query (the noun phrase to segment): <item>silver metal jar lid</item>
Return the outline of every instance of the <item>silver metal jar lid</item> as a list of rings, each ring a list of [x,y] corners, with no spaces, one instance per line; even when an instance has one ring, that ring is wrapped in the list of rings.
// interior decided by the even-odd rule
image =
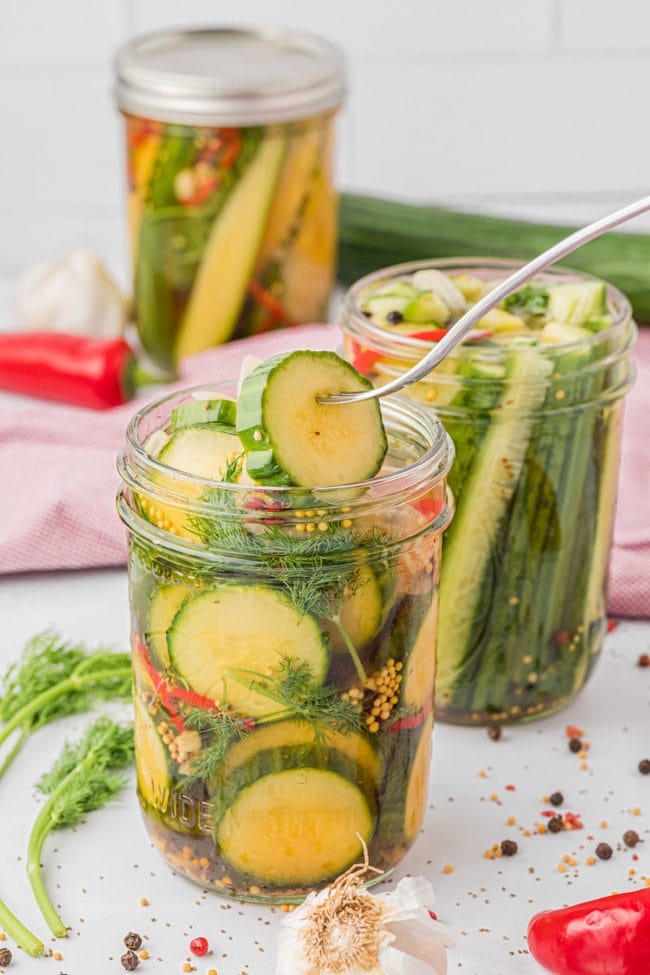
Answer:
[[[136,37],[120,48],[115,58],[116,96],[119,108],[126,113],[160,121],[202,125],[254,125],[288,121],[311,117],[338,107],[343,99],[345,83],[344,58],[339,48],[315,35],[276,28],[250,29],[202,28],[185,30],[165,30]]]

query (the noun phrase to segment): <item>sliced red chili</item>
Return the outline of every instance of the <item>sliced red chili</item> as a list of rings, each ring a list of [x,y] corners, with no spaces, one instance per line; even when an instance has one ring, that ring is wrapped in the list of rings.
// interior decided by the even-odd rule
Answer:
[[[357,370],[364,375],[367,375],[381,357],[379,353],[373,350],[364,347],[352,340],[351,347],[351,357],[352,363]]]

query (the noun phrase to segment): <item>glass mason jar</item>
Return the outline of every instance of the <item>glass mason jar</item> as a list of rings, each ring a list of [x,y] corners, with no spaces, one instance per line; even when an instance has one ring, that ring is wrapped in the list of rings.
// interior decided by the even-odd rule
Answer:
[[[336,197],[333,184],[334,116],[343,98],[344,72],[342,56],[336,47],[314,36],[281,30],[203,29],[159,32],[134,39],[119,50],[116,61],[116,97],[125,119],[128,192],[128,217],[133,265],[133,304],[141,343],[152,361],[170,375],[179,359],[233,339],[295,324],[320,320],[326,314],[333,278],[336,236]]]
[[[441,534],[453,514],[446,496],[446,477],[453,454],[452,444],[436,417],[397,397],[381,404],[390,447],[381,473],[371,481],[312,490],[204,481],[170,468],[152,456],[164,442],[173,408],[197,395],[196,390],[177,393],[141,410],[131,422],[119,467],[123,482],[117,509],[128,528],[138,794],[150,838],[169,864],[192,880],[241,899],[289,901],[324,885],[362,856],[362,838],[372,864],[386,872],[397,863],[416,839],[426,807],[431,746]],[[233,396],[235,387],[220,385],[198,395]]]
[[[456,458],[448,480],[456,502],[456,519],[445,537],[440,596],[436,714],[439,721],[481,725],[520,722],[562,710],[585,684],[599,655],[606,630],[606,580],[617,487],[623,400],[635,376],[631,356],[636,334],[629,303],[619,291],[608,285],[606,291],[611,327],[566,345],[461,345],[425,379],[401,393],[436,411],[455,444]],[[503,279],[519,265],[511,261],[482,259],[453,259],[410,263],[383,269],[358,281],[346,295],[340,321],[347,358],[379,386],[415,364],[432,344],[373,325],[360,309],[366,297],[387,281],[427,268],[486,280]],[[591,279],[561,270],[550,270],[534,282],[544,284]]]

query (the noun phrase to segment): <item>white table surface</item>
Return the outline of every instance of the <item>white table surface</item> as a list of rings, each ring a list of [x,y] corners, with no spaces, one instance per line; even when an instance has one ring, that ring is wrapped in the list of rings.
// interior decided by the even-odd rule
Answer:
[[[638,654],[650,651],[650,623],[624,622],[608,636],[603,657],[587,690],[564,714],[523,727],[505,730],[499,743],[490,740],[484,730],[437,726],[435,733],[429,809],[421,836],[395,875],[422,874],[431,879],[437,894],[436,912],[458,933],[458,948],[449,954],[449,972],[464,975],[532,975],[541,971],[526,950],[525,932],[528,920],[535,911],[631,888],[650,876],[650,779],[637,772],[639,759],[650,756],[650,671],[636,667]],[[147,841],[131,783],[115,803],[90,815],[84,826],[49,837],[44,850],[45,881],[71,930],[68,940],[45,939],[47,948],[62,953],[62,959],[32,959],[17,949],[10,972],[83,975],[121,972],[122,937],[131,929],[143,934],[150,959],[142,962],[138,972],[181,973],[192,936],[207,936],[214,953],[192,961],[200,975],[213,968],[221,975],[270,975],[274,972],[276,935],[282,914],[276,909],[225,900],[174,875]],[[126,648],[129,632],[126,571],[103,571],[3,577],[0,581],[0,668],[16,658],[23,644],[39,630],[52,626],[68,638]],[[44,939],[46,934],[23,872],[28,827],[37,809],[33,786],[41,771],[50,765],[66,736],[75,736],[89,719],[77,716],[43,729],[30,740],[0,786],[0,896]],[[541,798],[557,789],[566,795],[561,811],[579,812],[586,827],[580,831],[541,835],[534,832],[544,805]],[[568,748],[565,727],[569,722],[585,729],[590,746],[586,770]],[[513,858],[485,859],[485,849],[507,837],[518,840],[519,852]],[[585,861],[602,839],[614,846],[613,859],[587,867]],[[632,851],[622,845],[622,833],[633,827],[647,841]],[[564,855],[574,857],[578,865],[556,870]]]

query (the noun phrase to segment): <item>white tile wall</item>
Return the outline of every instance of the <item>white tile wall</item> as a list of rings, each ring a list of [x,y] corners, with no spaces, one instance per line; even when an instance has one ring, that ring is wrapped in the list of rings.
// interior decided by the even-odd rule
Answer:
[[[122,180],[121,127],[111,99],[111,55],[118,44],[133,33],[181,23],[271,23],[319,32],[343,45],[350,63],[350,95],[340,124],[339,181],[344,188],[554,220],[585,220],[650,189],[650,128],[645,123],[650,60],[650,4],[638,0],[430,0],[183,0],[3,0],[0,33],[0,276],[79,244],[95,247],[124,275],[126,248],[121,216]]]

